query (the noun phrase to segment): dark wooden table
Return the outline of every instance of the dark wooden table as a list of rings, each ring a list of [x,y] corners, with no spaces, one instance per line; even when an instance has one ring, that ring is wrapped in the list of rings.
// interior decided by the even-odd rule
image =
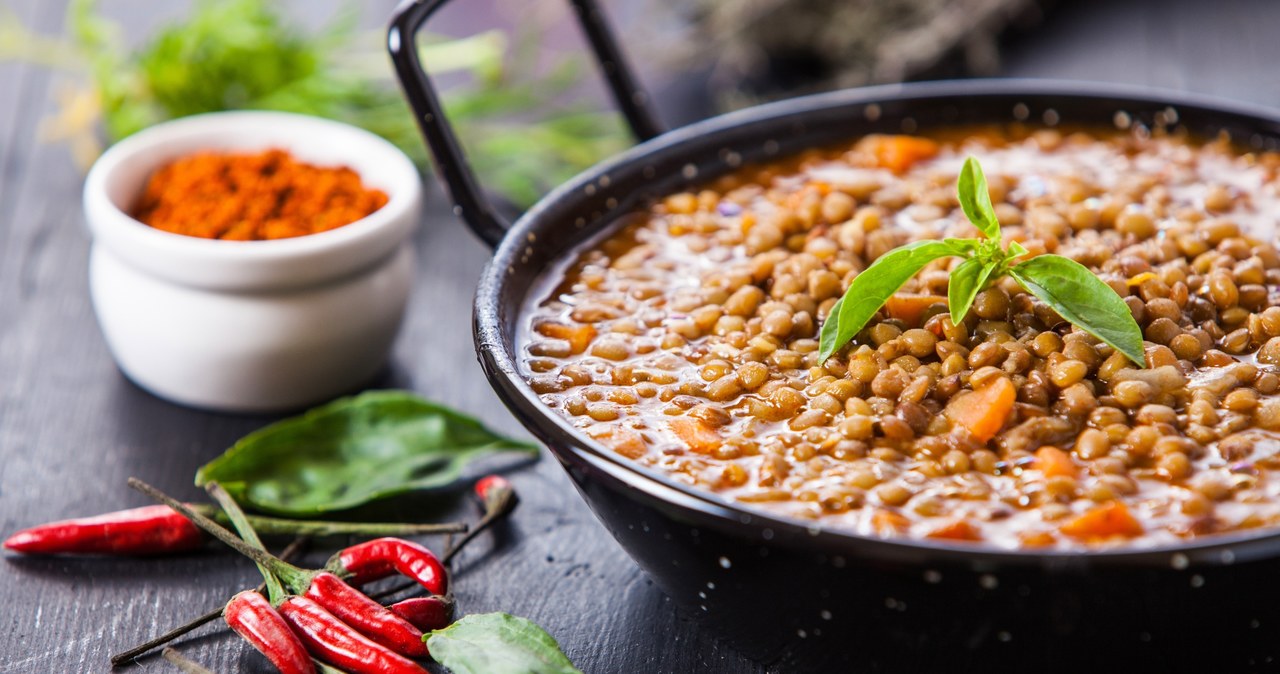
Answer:
[[[187,498],[199,495],[190,482],[196,468],[267,419],[222,415],[186,409],[155,398],[123,379],[98,333],[87,293],[86,262],[89,242],[80,210],[81,175],[63,148],[39,141],[40,120],[53,111],[57,77],[40,68],[0,63],[0,533],[54,518],[91,514],[145,503],[123,483],[132,474]],[[765,672],[683,618],[596,522],[552,459],[513,477],[524,498],[513,522],[496,538],[487,536],[458,559],[456,587],[462,611],[504,610],[533,619],[557,637],[568,655],[586,672]],[[1006,51],[1004,74],[1114,81],[1189,90],[1280,107],[1279,3],[1266,0],[1139,2],[1061,2],[1036,32],[1013,39]],[[0,673],[105,671],[109,655],[215,606],[236,590],[256,582],[251,564],[213,549],[176,560],[28,559],[6,556],[0,576]],[[429,212],[415,241],[421,260],[414,298],[390,368],[377,385],[407,387],[481,417],[501,431],[523,433],[490,391],[473,356],[469,321],[472,289],[489,252],[451,216],[440,193],[432,192]],[[207,628],[182,645],[183,652],[217,671],[268,671],[264,660],[226,633]],[[18,0],[10,5],[24,22],[50,34],[62,31],[63,2]],[[120,4],[141,17],[150,5],[140,1]],[[167,666],[154,658],[142,666],[163,672]]]

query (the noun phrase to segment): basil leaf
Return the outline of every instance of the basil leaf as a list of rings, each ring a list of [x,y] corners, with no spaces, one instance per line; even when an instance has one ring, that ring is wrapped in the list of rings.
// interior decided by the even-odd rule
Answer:
[[[502,613],[490,613],[465,616],[446,628],[431,632],[424,638],[433,659],[455,674],[582,674],[561,651],[554,638],[532,621]]]
[[[377,391],[335,401],[297,416],[274,423],[241,439],[220,457],[200,468],[195,478],[198,486],[217,480],[239,503],[260,511],[295,517],[304,517],[351,508],[409,492],[447,487],[460,477],[468,463],[484,455],[508,451],[537,455],[537,446],[498,435],[476,420],[404,391]]]
[[[976,256],[965,260],[951,272],[948,287],[948,305],[952,322],[958,324],[964,319],[976,296],[985,286],[992,273],[1000,264],[995,261],[984,262]]]
[[[833,309],[823,326],[820,336],[819,362],[824,361],[856,335],[895,292],[928,263],[944,257],[965,255],[973,249],[975,243],[967,240],[948,239],[940,241],[932,240],[920,241],[897,248],[881,256],[871,265],[856,276],[846,292]]]
[[[963,211],[968,219],[989,239],[1000,240],[1000,226],[994,211],[984,173],[975,157],[968,157],[965,162],[958,178],[957,193]]]
[[[843,295],[832,307],[822,326],[820,333],[820,362],[823,362],[842,346],[843,342],[835,346],[829,346],[837,343],[840,322],[839,318],[844,300]]]
[[[1140,367],[1145,367],[1143,335],[1128,307],[1115,291],[1085,266],[1068,258],[1056,255],[1041,255],[1009,268],[1010,275],[1032,294],[1051,307],[1064,319],[1115,348]]]

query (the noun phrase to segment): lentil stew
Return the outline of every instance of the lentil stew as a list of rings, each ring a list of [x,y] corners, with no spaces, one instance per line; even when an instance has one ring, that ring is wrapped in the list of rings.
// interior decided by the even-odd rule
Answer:
[[[1273,243],[1280,153],[1243,153],[1225,141],[1201,142],[1178,134],[1009,127],[966,128],[926,136],[876,136],[740,171],[697,190],[669,196],[583,248],[566,269],[550,270],[518,338],[523,371],[543,402],[612,451],[692,485],[778,514],[875,536],[973,541],[1004,548],[1146,546],[1280,523],[1280,252]],[[1088,266],[1122,296],[1145,335],[1146,369],[1069,324],[1006,277],[979,293],[966,320],[956,326],[945,311],[949,260],[932,264],[903,288],[848,346],[817,363],[818,329],[855,275],[883,253],[913,240],[976,235],[958,206],[954,181],[966,154],[981,158],[1004,235],[1037,253],[1055,252]]]

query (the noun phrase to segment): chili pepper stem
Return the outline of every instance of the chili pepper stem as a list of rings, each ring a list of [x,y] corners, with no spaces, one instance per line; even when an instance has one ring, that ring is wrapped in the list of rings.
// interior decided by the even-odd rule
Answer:
[[[206,484],[206,490],[222,508],[243,540],[250,545],[262,552],[267,552],[259,536],[247,519],[244,512],[226,490],[215,481]],[[263,577],[269,598],[274,605],[285,599],[285,594],[279,579],[266,564],[258,561],[257,566]]]
[[[204,625],[214,621],[222,616],[223,608],[210,611],[196,619],[125,651],[113,655],[110,660],[113,668],[120,666],[137,658],[156,648],[175,640],[187,634]]]
[[[468,530],[468,525],[462,522],[438,523],[351,522],[301,520],[246,514],[247,520],[260,535],[291,534],[317,537],[333,535],[394,536],[405,536],[462,533]],[[194,510],[222,523],[230,523],[230,519],[218,508],[204,504],[187,504]]]
[[[293,590],[302,591],[309,585],[311,574],[274,556],[262,549],[253,547],[219,524],[149,484],[132,476],[128,481],[129,486],[172,508],[216,538],[267,569]]]
[[[162,652],[163,657],[169,662],[173,664],[186,674],[214,674],[211,670],[183,656],[176,650],[170,647],[166,647]]]
[[[204,625],[214,621],[222,616],[225,607],[220,606],[188,622],[134,647],[111,656],[110,660],[112,667],[116,667],[136,659],[153,650],[185,635]],[[298,537],[280,553],[279,557],[287,561],[301,553],[308,543],[308,537]],[[255,591],[260,593],[265,591],[265,583],[258,585]]]
[[[501,492],[490,492],[496,496],[485,496],[485,512],[474,528],[466,532],[456,543],[449,546],[441,560],[446,565],[473,539],[480,533],[491,526],[495,522],[505,517],[513,511],[518,504],[518,497],[505,481],[498,478],[505,487]]]
[[[493,512],[495,513],[486,513],[477,523],[475,527],[471,529],[463,535],[446,551],[441,559],[442,564],[448,565],[451,561],[468,543],[502,517],[505,513]]]
[[[312,658],[313,663],[315,666],[318,674],[347,674],[344,671],[331,666],[317,659]]]

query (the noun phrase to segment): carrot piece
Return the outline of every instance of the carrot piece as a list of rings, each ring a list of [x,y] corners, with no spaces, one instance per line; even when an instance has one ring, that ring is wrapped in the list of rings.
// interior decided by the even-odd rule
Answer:
[[[542,323],[536,329],[545,336],[565,340],[569,342],[572,354],[580,354],[584,352],[598,333],[592,325],[569,325],[561,323]]]
[[[931,139],[906,135],[873,135],[865,138],[859,145],[873,154],[879,166],[901,174],[919,161],[937,156],[940,146]]]
[[[928,538],[953,540],[972,541],[979,541],[983,538],[980,530],[972,524],[962,520],[958,520],[933,530],[926,534]]]
[[[1041,471],[1045,477],[1053,477],[1060,476],[1075,477],[1077,473],[1077,467],[1067,452],[1052,446],[1043,446],[1036,450],[1033,467]]]
[[[1020,535],[1020,539],[1022,546],[1030,548],[1049,547],[1055,545],[1057,540],[1052,532],[1043,531],[1037,532],[1027,532]]]
[[[1012,410],[1016,399],[1016,389],[1010,380],[1004,377],[997,377],[981,389],[956,396],[945,408],[944,413],[954,424],[964,427],[979,441],[986,442],[996,435],[1004,425]]]
[[[1118,537],[1132,538],[1141,535],[1144,531],[1143,527],[1132,515],[1125,504],[1119,501],[1112,501],[1091,509],[1067,522],[1060,527],[1061,532],[1074,538],[1085,540],[1097,540]]]
[[[1147,281],[1158,277],[1154,272],[1143,272],[1127,279],[1126,284],[1131,287],[1135,287],[1140,286]]]
[[[591,437],[621,455],[633,460],[638,459],[647,453],[648,446],[641,434],[633,429],[622,427],[597,427],[588,432]]]
[[[906,294],[896,294],[889,297],[884,306],[887,313],[890,317],[901,320],[909,326],[917,326],[921,325],[924,312],[929,308],[937,304],[945,304],[947,300],[943,297],[934,295]]]
[[[717,432],[699,420],[687,417],[678,417],[671,420],[669,425],[674,434],[692,451],[704,454],[710,454],[720,447],[723,440]]]
[[[910,524],[909,520],[901,514],[892,511],[880,509],[873,512],[871,520],[872,527],[879,536],[888,537],[906,531]]]

